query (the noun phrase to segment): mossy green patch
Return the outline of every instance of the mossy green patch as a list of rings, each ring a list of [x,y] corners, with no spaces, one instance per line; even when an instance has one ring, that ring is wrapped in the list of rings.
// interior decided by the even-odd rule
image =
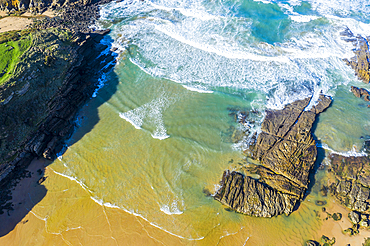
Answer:
[[[10,78],[13,72],[15,67],[23,53],[30,47],[31,43],[31,36],[28,32],[24,33],[20,32],[11,32],[11,35],[7,33],[0,35],[0,85],[2,84]]]
[[[365,240],[363,244],[361,245],[366,246],[370,246],[370,238],[365,238]]]

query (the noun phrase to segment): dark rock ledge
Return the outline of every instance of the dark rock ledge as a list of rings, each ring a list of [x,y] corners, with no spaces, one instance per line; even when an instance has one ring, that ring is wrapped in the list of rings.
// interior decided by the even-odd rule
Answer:
[[[78,112],[81,108],[91,97],[96,88],[101,74],[111,69],[115,62],[115,58],[112,51],[101,53],[109,47],[99,42],[110,30],[93,30],[88,27],[99,17],[99,4],[110,2],[110,0],[94,0],[90,1],[63,1],[55,6],[58,15],[53,18],[44,18],[35,20],[28,30],[11,33],[10,37],[23,37],[23,35],[32,35],[32,45],[22,56],[11,78],[0,86],[0,206],[0,214],[5,210],[13,210],[11,202],[11,189],[22,178],[30,174],[25,170],[34,158],[45,158],[51,160],[55,159],[57,154],[62,148],[65,142],[71,135],[75,128],[75,120]],[[37,6],[38,10],[31,9],[31,1],[29,5],[27,0],[24,10],[43,12],[49,4]]]
[[[89,35],[79,35],[77,45],[70,50],[71,54],[76,54],[69,68],[65,73],[65,77],[61,86],[57,87],[50,86],[50,90],[55,88],[54,94],[49,98],[39,103],[45,105],[46,109],[42,113],[38,112],[38,104],[30,105],[26,104],[30,102],[22,102],[22,96],[17,102],[15,98],[5,105],[0,105],[0,111],[1,115],[5,116],[9,113],[9,109],[18,108],[28,109],[25,120],[42,117],[35,129],[28,132],[18,144],[18,148],[9,154],[0,164],[0,187],[15,175],[12,171],[17,168],[26,167],[34,157],[41,157],[52,160],[56,157],[56,153],[60,151],[63,143],[72,133],[75,127],[74,122],[77,113],[80,109],[90,98],[97,86],[100,71],[105,67],[106,71],[114,64],[104,67],[115,59],[111,54],[100,56],[101,52],[108,47],[99,42],[109,30],[98,33],[94,33]],[[17,135],[17,132],[11,132],[26,127],[15,123],[12,128],[8,128],[5,136]],[[27,93],[38,93],[33,91]],[[5,160],[10,158],[10,162]]]
[[[294,209],[297,204],[303,197],[309,183],[309,175],[316,159],[317,152],[314,140],[311,133],[311,129],[317,115],[324,111],[330,105],[332,100],[328,96],[320,95],[317,105],[306,111],[306,109],[310,102],[311,98],[296,101],[286,106],[281,110],[268,110],[261,127],[262,132],[257,136],[255,133],[253,140],[245,154],[260,163],[259,165],[252,165],[245,168],[246,172],[254,175],[249,176],[239,172],[226,170],[223,175],[221,183],[221,187],[215,195],[214,198],[237,212],[253,216],[262,217],[271,217],[277,215],[284,214],[289,215]]]

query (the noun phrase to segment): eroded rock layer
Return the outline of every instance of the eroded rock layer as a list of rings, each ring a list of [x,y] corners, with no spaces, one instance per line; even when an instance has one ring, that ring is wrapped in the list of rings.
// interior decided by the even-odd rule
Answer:
[[[330,157],[332,170],[335,177],[335,182],[331,186],[331,191],[342,204],[351,209],[363,213],[370,214],[370,205],[369,201],[370,195],[370,158],[366,156],[357,157],[351,156],[352,157],[347,157],[335,154],[332,154]]]
[[[254,165],[244,168],[247,172],[258,178],[253,178],[238,172],[225,171],[221,182],[221,187],[214,198],[235,211],[249,215],[261,217],[270,217],[284,213],[287,215],[292,212],[297,202],[301,200],[308,186],[309,180],[309,175],[316,159],[317,152],[314,140],[311,133],[311,129],[317,115],[325,110],[331,104],[331,99],[321,94],[317,104],[307,111],[311,98],[300,100],[288,105],[283,110],[268,110],[261,127],[262,133],[254,136],[245,154],[258,161],[261,165]]]
[[[0,86],[0,126],[0,187],[2,187],[16,174],[15,169],[27,166],[33,157],[43,157],[49,159],[54,159],[57,153],[61,148],[63,143],[72,133],[75,126],[74,122],[78,111],[90,98],[97,86],[98,80],[102,73],[108,71],[114,64],[115,59],[110,51],[106,54],[101,53],[109,47],[100,42],[103,37],[109,30],[86,35],[79,35],[75,36],[61,29],[50,29],[42,31],[38,31],[32,34],[32,45],[21,58],[13,77]]]

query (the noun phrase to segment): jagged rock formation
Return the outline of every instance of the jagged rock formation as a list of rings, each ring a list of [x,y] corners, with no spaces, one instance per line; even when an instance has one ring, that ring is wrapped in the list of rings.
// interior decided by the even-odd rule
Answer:
[[[99,5],[110,2],[112,0],[95,0],[90,2],[84,3],[76,2],[72,4],[63,5],[58,11],[58,15],[52,18],[44,18],[39,20],[35,20],[31,27],[38,30],[42,30],[55,27],[62,28],[70,30],[74,32],[89,33],[94,31],[88,27],[93,25],[95,21],[99,18]]]
[[[370,209],[370,158],[366,156],[356,157],[353,156],[347,157],[336,154],[331,154],[329,158],[331,162],[331,169],[334,176],[334,180],[330,187],[331,192],[339,201],[343,205],[352,210],[348,215],[349,219],[355,225],[351,228],[349,228],[345,231],[352,235],[358,233],[358,227],[369,227],[370,223],[369,219]]]
[[[308,110],[306,108],[310,102],[311,98],[297,101],[287,106],[281,110],[268,110],[261,127],[262,132],[258,136],[254,135],[254,139],[245,154],[258,161],[262,165],[252,165],[245,168],[247,172],[254,175],[249,176],[236,172],[225,171],[221,183],[221,187],[214,198],[234,210],[244,214],[261,217],[270,217],[284,213],[288,215],[292,212],[297,202],[301,200],[308,186],[309,180],[309,174],[315,162],[317,153],[314,139],[311,134],[311,129],[317,115],[325,110],[331,104],[331,99],[321,94],[317,105]],[[253,178],[257,176],[260,178]]]
[[[79,35],[75,36],[61,29],[51,29],[37,32],[33,34],[33,43],[28,51],[23,56],[14,73],[14,77],[0,87],[0,134],[0,143],[1,147],[0,156],[0,186],[6,182],[5,178],[11,179],[15,169],[26,166],[35,157],[43,157],[49,159],[55,158],[55,154],[59,151],[64,140],[69,137],[74,128],[74,121],[78,110],[89,100],[97,85],[101,71],[105,71],[115,64],[110,62],[115,59],[110,52],[104,55],[100,53],[108,47],[99,42],[108,31],[86,35]]]
[[[332,154],[330,157],[332,170],[336,180],[331,186],[331,191],[339,201],[347,207],[358,212],[370,214],[370,204],[368,199],[370,198],[370,158],[366,156],[358,157],[350,156],[352,157],[347,157],[336,154]]]
[[[348,59],[344,59],[347,65],[348,65],[353,68],[355,72],[359,79],[366,83],[369,83],[370,79],[370,65],[369,42],[369,37],[365,38],[359,35],[355,37],[351,31],[347,28],[346,30],[341,33],[341,35],[346,37],[345,40],[349,42],[352,42],[356,49],[354,50],[355,56],[349,60]]]

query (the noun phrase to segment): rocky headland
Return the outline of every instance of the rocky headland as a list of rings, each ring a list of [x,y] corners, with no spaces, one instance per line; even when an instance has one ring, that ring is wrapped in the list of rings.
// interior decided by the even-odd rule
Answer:
[[[87,28],[98,14],[97,3],[92,4],[87,6],[78,4],[73,11],[69,11],[70,5],[63,9],[64,16],[68,15],[67,21],[60,21],[60,16],[36,21],[31,27],[26,30],[9,32],[0,35],[0,47],[9,52],[19,49],[19,59],[14,62],[14,67],[4,66],[2,77],[7,76],[5,80],[0,82],[0,143],[1,147],[0,154],[0,214],[3,209],[11,209],[11,204],[7,201],[11,198],[10,189],[19,177],[24,176],[25,170],[34,157],[53,160],[62,148],[65,140],[69,138],[74,130],[76,117],[79,110],[91,97],[97,87],[101,75],[111,69],[115,62],[115,58],[107,45],[100,42],[110,30],[97,31]],[[95,13],[89,18],[89,13]]]
[[[223,175],[220,188],[215,195],[214,198],[223,204],[238,212],[249,215],[260,217],[270,217],[281,214],[289,215],[301,201],[308,187],[309,181],[309,175],[313,168],[316,158],[317,152],[315,142],[311,133],[311,129],[315,120],[317,115],[324,111],[331,103],[331,98],[320,94],[317,104],[309,109],[307,108],[310,103],[311,98],[296,101],[286,106],[281,110],[267,110],[266,115],[261,127],[261,132],[253,136],[245,155],[258,162],[257,166],[253,164],[244,167],[244,173],[226,170]]]

